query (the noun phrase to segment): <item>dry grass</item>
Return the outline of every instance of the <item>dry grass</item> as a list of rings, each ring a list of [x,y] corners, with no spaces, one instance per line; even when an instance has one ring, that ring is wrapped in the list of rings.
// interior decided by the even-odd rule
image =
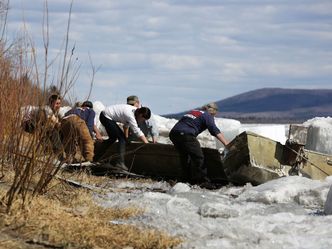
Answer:
[[[140,215],[145,211],[134,207],[130,207],[121,209],[117,208],[105,208],[97,205],[92,196],[91,192],[87,190],[74,188],[57,180],[53,180],[50,185],[50,190],[47,195],[41,196],[31,199],[31,203],[23,209],[19,201],[14,202],[10,214],[0,213],[0,230],[2,234],[11,235],[11,239],[3,240],[0,239],[0,248],[21,248],[16,246],[12,247],[15,243],[22,244],[17,242],[17,238],[35,244],[58,248],[123,248],[127,246],[134,248],[171,248],[177,245],[182,241],[178,238],[175,238],[154,230],[143,230],[131,225],[119,225],[111,224],[110,221],[120,219],[127,219],[131,217]],[[91,177],[84,175],[85,179],[91,178],[87,181],[99,183],[98,177]],[[0,197],[6,193],[3,188],[0,188]]]

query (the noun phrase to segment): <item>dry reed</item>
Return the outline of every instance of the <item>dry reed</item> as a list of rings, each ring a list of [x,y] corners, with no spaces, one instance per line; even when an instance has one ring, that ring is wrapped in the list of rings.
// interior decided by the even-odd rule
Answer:
[[[1,231],[5,234],[17,234],[26,241],[31,243],[45,245],[62,248],[121,248],[128,246],[135,248],[170,248],[179,244],[182,241],[178,238],[171,237],[152,229],[140,229],[132,225],[116,225],[111,223],[112,220],[125,219],[135,216],[141,215],[143,211],[135,207],[123,208],[105,208],[97,205],[92,196],[91,192],[82,189],[78,190],[55,181],[52,181],[53,191],[46,196],[39,196],[33,199],[28,207],[22,209],[19,203],[14,202],[10,214],[6,214],[2,213],[0,217]],[[3,194],[2,188],[0,188],[0,195]],[[60,198],[53,198],[57,195]]]

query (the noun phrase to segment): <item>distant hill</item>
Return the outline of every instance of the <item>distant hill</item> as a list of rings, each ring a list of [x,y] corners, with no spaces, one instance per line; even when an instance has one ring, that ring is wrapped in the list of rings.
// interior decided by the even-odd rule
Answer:
[[[315,117],[319,117],[332,116],[332,89],[294,89],[272,88],[265,88],[247,92],[222,100],[216,102],[219,108],[220,113],[218,113],[217,117],[231,118],[239,120],[244,123],[299,123]],[[166,117],[179,119],[186,111],[180,113],[164,115]],[[198,107],[193,107],[194,109]]]

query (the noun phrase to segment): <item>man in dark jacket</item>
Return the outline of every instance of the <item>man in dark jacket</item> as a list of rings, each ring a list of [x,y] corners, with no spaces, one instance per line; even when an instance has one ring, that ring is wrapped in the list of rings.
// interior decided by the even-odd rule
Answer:
[[[202,110],[194,110],[184,115],[175,125],[171,130],[169,136],[176,149],[180,154],[183,171],[186,172],[183,180],[188,180],[188,176],[192,183],[208,181],[206,169],[203,168],[204,162],[204,156],[199,141],[197,140],[197,136],[206,129],[221,142],[226,146],[228,142],[216,125],[214,119],[218,109],[216,103],[211,103],[202,107]]]

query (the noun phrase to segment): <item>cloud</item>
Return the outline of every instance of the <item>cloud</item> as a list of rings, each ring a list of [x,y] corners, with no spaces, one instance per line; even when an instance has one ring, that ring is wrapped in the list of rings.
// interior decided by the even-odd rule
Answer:
[[[74,55],[81,67],[79,82],[82,86],[77,93],[83,95],[89,85],[91,68],[89,55],[99,70],[96,75],[93,96],[106,104],[120,101],[128,95],[133,94],[139,95],[143,102],[150,104],[156,113],[167,113],[180,111],[212,101],[219,100],[245,91],[263,87],[279,87],[298,86],[304,88],[310,88],[314,85],[324,88],[331,88],[332,49],[331,44],[332,2],[324,0],[281,1],[263,0],[162,0],[152,1],[112,0],[101,0],[95,1],[82,0],[73,2],[69,39],[70,48],[75,47]],[[8,34],[14,37],[22,26],[24,21],[40,53],[43,53],[42,34],[42,24],[44,12],[44,0],[29,1],[11,0]],[[70,1],[66,0],[48,0],[51,55],[55,57],[63,47],[66,31]]]

